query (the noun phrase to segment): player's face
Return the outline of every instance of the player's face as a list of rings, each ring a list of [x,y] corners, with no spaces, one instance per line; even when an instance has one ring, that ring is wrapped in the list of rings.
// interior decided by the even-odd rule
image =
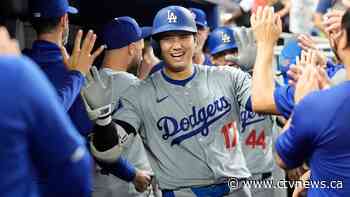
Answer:
[[[201,52],[203,49],[205,42],[207,39],[209,31],[209,29],[205,27],[202,27],[198,26],[197,29],[198,29],[197,36],[198,41],[197,39],[196,53],[197,52]]]
[[[232,55],[237,56],[238,54],[237,50],[227,50],[213,55],[212,57],[211,55],[211,61],[212,61],[214,65],[219,66],[230,66],[237,67],[239,66],[235,63],[231,61],[226,60],[225,56],[226,57],[228,55]]]
[[[172,68],[172,70],[177,71],[179,72],[184,70],[188,67],[192,65],[192,58],[194,53],[195,47],[195,39],[193,34],[186,32],[170,32],[163,35],[162,36],[160,40],[160,45],[162,57],[166,64]]]

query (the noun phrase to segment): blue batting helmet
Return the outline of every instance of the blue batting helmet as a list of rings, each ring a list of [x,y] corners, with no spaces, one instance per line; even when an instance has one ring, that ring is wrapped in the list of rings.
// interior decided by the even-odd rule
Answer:
[[[226,50],[235,49],[237,48],[234,37],[234,33],[233,29],[226,27],[218,27],[211,33],[210,34],[208,38],[207,45],[210,54],[213,55],[222,52]]]
[[[195,18],[196,25],[202,27],[208,27],[206,14],[203,10],[196,8],[190,8],[190,11],[194,14]]]
[[[195,19],[192,13],[187,9],[183,7],[179,6],[169,6],[159,10],[154,19],[153,22],[152,32],[152,36],[162,33],[172,31],[184,31],[194,33],[198,32],[197,31],[195,20]]]

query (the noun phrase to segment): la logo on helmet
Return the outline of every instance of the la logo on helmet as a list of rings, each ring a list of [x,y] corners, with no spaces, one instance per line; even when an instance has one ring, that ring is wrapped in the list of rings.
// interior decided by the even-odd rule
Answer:
[[[221,31],[222,37],[221,35],[223,43],[229,43],[231,40],[230,35],[229,37],[226,33],[222,32]]]
[[[176,23],[177,21],[177,17],[174,12],[173,12],[170,10],[168,10],[167,14],[168,12],[167,20],[168,18],[168,23]]]

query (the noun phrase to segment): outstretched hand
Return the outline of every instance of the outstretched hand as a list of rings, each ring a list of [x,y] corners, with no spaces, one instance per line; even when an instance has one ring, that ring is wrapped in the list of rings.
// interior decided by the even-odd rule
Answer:
[[[83,32],[82,30],[79,30],[75,38],[74,47],[71,55],[68,54],[64,46],[61,46],[61,50],[63,57],[63,59],[64,63],[69,70],[76,70],[80,72],[85,75],[88,73],[93,63],[97,56],[101,54],[105,47],[104,45],[99,47],[96,51],[92,53],[96,39],[96,34],[94,34],[92,30],[89,31],[85,37],[83,42],[81,46],[81,43]]]

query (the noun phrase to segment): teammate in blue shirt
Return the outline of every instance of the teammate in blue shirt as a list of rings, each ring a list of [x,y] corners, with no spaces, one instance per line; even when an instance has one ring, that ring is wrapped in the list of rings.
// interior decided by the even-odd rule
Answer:
[[[290,120],[290,124],[278,138],[276,142],[277,160],[279,165],[284,168],[294,168],[300,165],[307,160],[311,170],[310,181],[315,184],[318,181],[324,181],[324,185],[318,185],[318,188],[311,186],[308,190],[308,196],[312,197],[317,196],[328,196],[337,197],[350,195],[350,190],[348,186],[350,183],[350,146],[349,142],[350,136],[349,130],[350,126],[348,119],[350,115],[350,99],[349,95],[350,89],[350,81],[345,82],[332,88],[315,92],[308,95],[295,107],[294,112]],[[343,17],[341,30],[330,33],[331,43],[336,50],[337,55],[345,65],[347,72],[347,79],[350,80],[349,59],[350,55],[349,50],[349,46],[350,38],[346,36],[350,33],[350,13],[348,10]],[[301,86],[308,86],[312,83],[312,79],[304,76]]]
[[[46,78],[34,63],[27,58],[19,56],[19,48],[15,49],[8,38],[8,34],[4,28],[0,28],[0,65],[2,70],[0,74],[0,87],[3,92],[0,97],[1,110],[0,111],[0,137],[1,141],[0,146],[0,155],[1,165],[0,174],[1,178],[0,191],[0,196],[5,197],[33,197],[40,196],[41,191],[33,181],[33,177],[38,173],[47,173],[47,178],[48,188],[52,193],[51,197],[57,196],[74,197],[78,196],[82,197],[89,196],[92,182],[91,173],[91,161],[83,140],[63,110],[59,102],[56,94]],[[4,51],[12,50],[12,55],[3,56]]]

